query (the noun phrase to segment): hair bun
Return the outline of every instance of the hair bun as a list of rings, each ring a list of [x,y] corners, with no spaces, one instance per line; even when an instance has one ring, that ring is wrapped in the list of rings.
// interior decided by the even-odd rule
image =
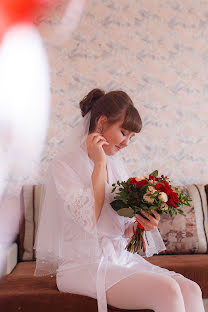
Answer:
[[[99,89],[93,89],[86,95],[80,103],[80,107],[82,114],[83,118],[91,109],[95,102],[105,95],[105,92],[103,90]]]

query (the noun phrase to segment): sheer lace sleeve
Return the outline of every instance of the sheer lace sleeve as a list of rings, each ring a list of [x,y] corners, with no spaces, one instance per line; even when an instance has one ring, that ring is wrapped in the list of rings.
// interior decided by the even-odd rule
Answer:
[[[160,233],[157,227],[154,230],[150,231],[144,231],[144,238],[146,245],[146,250],[145,254],[142,250],[140,253],[140,255],[147,257],[151,257],[152,255],[157,254],[162,251],[165,250],[166,250],[166,248]],[[131,223],[133,223],[136,219],[135,217],[131,218],[127,218],[125,217],[124,223],[125,231]]]
[[[157,254],[162,251],[166,250],[166,248],[160,233],[157,227],[154,230],[150,231],[144,231],[144,239],[146,243],[146,251],[144,255],[144,256],[149,257],[150,257],[155,254]]]
[[[147,257],[151,257],[152,255],[157,254],[162,251],[166,250],[166,248],[160,233],[157,227],[154,230],[150,231],[144,231],[144,238],[146,245],[146,252],[140,252],[140,255]],[[136,219],[135,217],[131,218],[127,218],[125,217],[124,223],[125,231],[131,223],[133,223]]]
[[[95,220],[94,205],[94,197],[93,190],[91,184],[87,185],[81,181],[81,179],[69,165],[65,163],[60,161],[53,162],[53,168],[54,180],[56,188],[58,194],[61,198],[63,202],[65,212],[67,217],[72,219],[76,224],[80,226],[86,231],[90,233],[94,231]]]
[[[130,224],[134,223],[136,220],[136,218],[134,217],[130,218],[128,217],[124,217],[124,226],[125,228],[124,229],[126,230]]]

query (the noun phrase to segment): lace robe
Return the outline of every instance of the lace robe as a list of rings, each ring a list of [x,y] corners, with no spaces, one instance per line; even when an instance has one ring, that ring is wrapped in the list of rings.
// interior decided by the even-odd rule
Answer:
[[[62,257],[59,262],[57,272],[57,285],[60,291],[70,292],[80,294],[97,298],[99,312],[107,312],[106,290],[122,279],[137,272],[152,271],[169,275],[181,275],[172,271],[167,270],[151,264],[142,257],[145,256],[149,257],[166,249],[157,227],[152,231],[146,231],[145,239],[147,248],[146,253],[139,255],[130,253],[124,249],[129,239],[124,237],[124,233],[129,224],[135,220],[134,218],[126,218],[118,215],[109,204],[114,198],[114,193],[111,193],[112,188],[112,184],[119,180],[127,180],[128,174],[121,160],[116,156],[107,156],[107,162],[108,182],[105,183],[105,199],[103,207],[95,228],[93,219],[94,203],[94,198],[91,183],[85,175],[85,167],[81,168],[76,155],[72,155],[68,162],[67,167],[65,167],[65,162],[60,160],[54,162],[52,166],[52,176],[54,174],[54,192],[57,192],[58,209],[62,215],[62,228],[63,242],[60,248],[62,249]],[[89,159],[89,173],[92,174],[94,166],[93,162]],[[68,175],[61,175],[64,170],[68,170]],[[68,164],[72,164],[69,170]]]

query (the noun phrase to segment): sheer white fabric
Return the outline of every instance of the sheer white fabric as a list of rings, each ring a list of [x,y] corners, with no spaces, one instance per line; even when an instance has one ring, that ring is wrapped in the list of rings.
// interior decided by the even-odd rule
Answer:
[[[80,179],[71,167],[65,165],[63,161],[58,160],[53,163],[52,170],[57,191],[61,199],[64,199],[63,207],[67,217],[72,219],[77,225],[83,227],[85,231],[93,233],[95,229],[94,212],[94,196],[91,188],[83,185]],[[65,175],[67,171],[67,176]],[[64,172],[64,175],[61,173]]]
[[[74,144],[67,146],[66,151],[61,154],[52,161],[41,202],[41,211],[37,236],[35,245],[36,251],[36,266],[35,275],[57,274],[59,285],[63,285],[61,276],[65,276],[64,271],[68,274],[73,271],[85,268],[92,278],[87,284],[87,288],[84,292],[80,284],[81,293],[91,295],[94,289],[98,303],[98,312],[107,312],[106,289],[122,279],[136,272],[147,271],[152,271],[177,275],[177,273],[166,270],[150,264],[140,255],[130,253],[125,250],[128,240],[124,235],[126,229],[130,223],[135,221],[135,218],[125,218],[118,215],[112,208],[110,203],[114,198],[115,194],[111,192],[112,188],[112,184],[119,180],[126,180],[129,176],[123,162],[118,153],[114,156],[107,157],[107,167],[109,183],[105,182],[105,200],[98,220],[96,223],[94,204],[94,196],[91,177],[94,168],[94,164],[88,156],[86,149],[81,146],[81,126],[78,130],[79,136],[75,131]],[[165,246],[157,228],[153,231],[145,232],[145,239],[148,241],[146,253],[148,257],[165,249]],[[77,294],[77,290],[73,289],[73,279],[67,278],[65,288],[59,286],[61,291],[67,290]],[[77,281],[81,280],[86,277],[77,275]],[[85,133],[87,128],[85,123]]]
[[[97,235],[97,231],[94,206],[93,201],[93,189],[91,179],[92,171],[86,145],[86,139],[88,135],[91,115],[90,111],[81,121],[76,128],[72,129],[68,135],[63,146],[60,150],[50,166],[45,184],[44,191],[41,195],[39,224],[35,242],[36,256],[37,260],[36,265],[35,275],[40,275],[55,274],[60,263],[64,261],[69,255],[65,256],[66,250],[64,243],[67,225],[69,225],[68,232],[72,245],[71,252],[71,259],[80,258],[84,255],[80,251],[83,245],[86,255],[92,254],[97,257],[100,253]],[[85,193],[85,199],[78,196]],[[87,189],[90,193],[86,198]],[[86,246],[91,246],[91,248],[86,248]]]

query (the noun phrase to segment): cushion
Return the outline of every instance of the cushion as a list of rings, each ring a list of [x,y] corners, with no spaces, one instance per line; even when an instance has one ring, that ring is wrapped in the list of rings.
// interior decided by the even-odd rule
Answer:
[[[175,217],[165,214],[162,215],[158,228],[162,236],[164,242],[166,246],[166,250],[160,254],[175,254],[208,253],[208,233],[207,198],[205,189],[205,185],[196,185],[194,184],[181,187],[178,187],[180,191],[184,191],[184,193],[187,193],[192,200],[191,207],[186,207],[188,206],[182,208],[186,215],[186,217],[179,214]]]
[[[20,194],[20,198],[21,208],[23,211],[24,219],[23,217],[22,223],[20,227],[19,240],[18,239],[19,247],[19,261],[28,261],[35,260],[35,255],[33,247],[34,245],[36,232],[37,232],[39,213],[40,200],[42,185],[25,185],[22,189]]]

